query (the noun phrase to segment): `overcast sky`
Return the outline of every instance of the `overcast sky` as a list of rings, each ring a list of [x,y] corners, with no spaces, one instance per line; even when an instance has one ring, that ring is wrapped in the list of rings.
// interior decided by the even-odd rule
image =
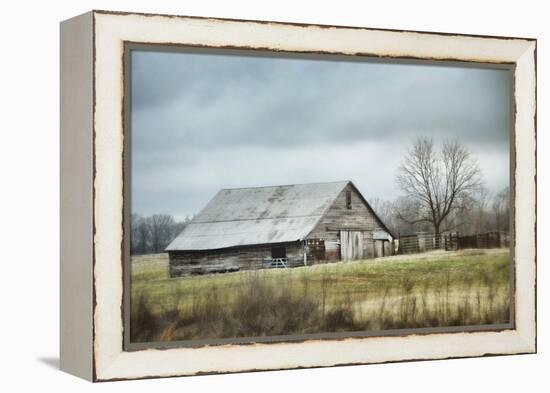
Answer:
[[[457,138],[465,144],[480,163],[487,188],[493,193],[509,185],[510,78],[506,70],[378,63],[163,52],[132,51],[132,98],[131,102],[132,130],[132,211],[143,214],[168,213],[179,219],[196,214],[221,188],[352,180],[366,198],[394,199],[401,194],[395,181],[397,168],[416,137],[429,136],[438,144],[449,138]]]

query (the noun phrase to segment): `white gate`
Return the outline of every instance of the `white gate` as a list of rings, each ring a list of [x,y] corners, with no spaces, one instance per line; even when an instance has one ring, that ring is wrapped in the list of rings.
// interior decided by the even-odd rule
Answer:
[[[341,260],[347,261],[348,260],[354,260],[363,259],[363,233],[360,231],[350,231],[342,230],[340,234]]]

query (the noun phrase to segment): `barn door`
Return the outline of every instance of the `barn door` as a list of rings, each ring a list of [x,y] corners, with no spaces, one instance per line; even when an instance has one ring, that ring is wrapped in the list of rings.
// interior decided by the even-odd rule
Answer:
[[[375,257],[383,257],[384,255],[384,241],[380,240],[376,240],[374,241],[375,245]]]
[[[363,259],[363,236],[362,232],[358,231],[351,231],[341,230],[340,235],[341,259],[345,261],[348,260],[354,260]]]

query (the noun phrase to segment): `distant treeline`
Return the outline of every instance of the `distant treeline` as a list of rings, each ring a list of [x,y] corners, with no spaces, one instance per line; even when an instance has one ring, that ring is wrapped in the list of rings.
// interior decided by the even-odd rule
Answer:
[[[462,197],[441,225],[441,233],[449,231],[458,232],[462,235],[470,235],[491,232],[508,232],[510,221],[510,192],[508,186],[495,194],[491,194],[486,188],[481,187],[475,192],[471,193],[466,197]],[[192,219],[188,217],[182,221],[176,221],[172,215],[166,214],[157,214],[146,216],[134,213],[131,217],[131,230],[130,251],[132,255],[141,254],[162,253],[168,245],[185,227]],[[372,208],[391,231],[397,236],[419,232],[433,232],[433,225],[428,222],[419,222],[411,223],[402,218],[410,212],[416,212],[419,208],[410,198],[402,197],[392,201],[376,198],[370,201]]]
[[[471,235],[490,232],[510,232],[510,192],[508,187],[504,188],[499,193],[491,194],[484,186],[460,199],[451,212],[443,222],[440,228],[441,232],[458,232],[463,235]],[[416,222],[407,222],[402,216],[410,216],[420,208],[412,199],[401,197],[392,201],[375,198],[369,201],[373,209],[395,236],[420,232],[433,232],[433,225],[429,222],[422,221]]]
[[[176,221],[172,215],[166,214],[156,214],[149,216],[143,216],[134,212],[131,216],[131,228],[130,251],[131,255],[140,254],[162,253],[169,244],[185,227],[191,220],[188,216],[184,221]]]

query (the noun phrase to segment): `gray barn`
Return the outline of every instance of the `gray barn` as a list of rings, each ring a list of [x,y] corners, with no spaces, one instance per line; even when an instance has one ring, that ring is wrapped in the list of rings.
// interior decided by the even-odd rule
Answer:
[[[188,274],[251,269],[269,266],[300,266],[331,261],[364,259],[393,254],[393,236],[351,181],[248,188],[221,189],[206,206],[165,249],[169,254],[171,277]]]

